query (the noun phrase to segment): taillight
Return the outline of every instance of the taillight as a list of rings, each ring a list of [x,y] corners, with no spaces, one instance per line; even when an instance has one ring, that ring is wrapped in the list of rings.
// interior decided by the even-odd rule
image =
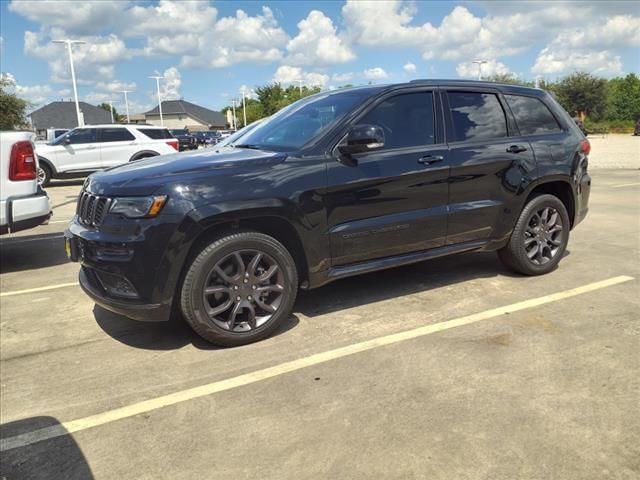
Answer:
[[[591,147],[590,143],[587,139],[583,139],[580,144],[581,150],[585,155],[588,155],[590,152]]]
[[[179,142],[176,140],[172,140],[174,141],[167,141],[166,144],[172,147],[177,151],[179,150]]]
[[[12,181],[21,181],[32,180],[36,178],[36,163],[33,145],[30,141],[18,141],[12,146],[10,159],[9,174],[9,179]]]

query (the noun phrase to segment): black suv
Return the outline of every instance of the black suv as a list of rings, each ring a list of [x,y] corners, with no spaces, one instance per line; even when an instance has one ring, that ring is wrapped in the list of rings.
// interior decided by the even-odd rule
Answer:
[[[171,129],[170,132],[179,142],[179,151],[190,150],[194,150],[198,148],[198,141],[195,136],[190,134],[188,130],[184,129]]]
[[[232,347],[265,338],[289,317],[299,288],[310,289],[344,277],[461,252],[494,250],[509,268],[527,275],[545,274],[555,268],[565,252],[570,230],[586,216],[591,180],[587,172],[589,144],[572,119],[549,94],[541,90],[483,82],[423,80],[400,85],[370,86],[319,93],[286,107],[250,131],[232,148],[162,156],[95,173],[87,179],[78,200],[77,213],[66,231],[68,255],[81,263],[80,282],[85,292],[103,307],[137,320],[152,321],[168,320],[172,313],[180,313],[198,334],[213,343]]]

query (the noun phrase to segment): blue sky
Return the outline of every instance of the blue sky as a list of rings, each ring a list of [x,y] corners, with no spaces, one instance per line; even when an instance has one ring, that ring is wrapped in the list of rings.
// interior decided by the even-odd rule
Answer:
[[[229,104],[242,88],[250,89],[271,81],[317,85],[327,89],[346,84],[402,82],[414,78],[474,78],[478,70],[471,60],[486,59],[485,73],[511,73],[530,80],[538,76],[551,79],[579,70],[609,77],[640,71],[640,13],[636,2],[510,2],[312,1],[217,2],[203,1],[115,1],[105,2],[49,0],[0,2],[1,71],[15,80],[17,93],[37,106],[52,100],[71,97],[69,65],[64,47],[49,42],[57,38],[72,38],[87,41],[73,52],[81,99],[95,104],[112,98],[120,111],[124,110],[121,89],[136,90],[130,96],[131,112],[145,111],[156,103],[155,82],[147,77],[157,71],[168,77],[162,83],[163,98],[182,98],[215,109]]]

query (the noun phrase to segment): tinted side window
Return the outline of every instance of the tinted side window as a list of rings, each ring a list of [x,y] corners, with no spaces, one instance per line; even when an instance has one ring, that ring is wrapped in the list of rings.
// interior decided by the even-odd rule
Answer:
[[[460,92],[448,92],[449,101],[454,130],[454,137],[455,141],[488,139],[506,137],[507,133],[506,119],[504,111],[496,95],[488,93]]]
[[[99,129],[99,141],[103,142],[131,141],[136,139],[127,129],[123,128],[105,128],[103,129]]]
[[[403,94],[385,100],[359,120],[358,124],[378,125],[383,129],[385,136],[385,144],[384,149],[398,148],[432,144],[435,144],[434,110],[433,96],[431,92]]]
[[[505,95],[506,101],[514,115],[521,134],[525,135],[542,134],[562,131],[555,118],[545,104],[540,99],[516,95]]]
[[[76,129],[70,133],[68,137],[71,144],[83,144],[92,143],[96,142],[96,129]]]
[[[138,128],[139,133],[140,132],[149,138],[154,139],[164,139],[173,138],[171,134],[169,133],[167,129],[150,129]]]

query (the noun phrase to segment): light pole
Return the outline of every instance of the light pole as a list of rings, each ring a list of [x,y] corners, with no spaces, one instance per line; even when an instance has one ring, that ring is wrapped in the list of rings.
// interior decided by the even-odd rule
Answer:
[[[236,111],[235,106],[236,100],[234,99],[232,99],[232,104],[233,118],[232,116],[233,123],[232,121],[234,131],[237,130],[236,119]]]
[[[160,89],[159,85],[160,79],[164,79],[165,77],[164,76],[156,75],[157,76],[152,76],[148,77],[156,80],[157,90],[159,108],[160,120],[161,126],[164,126],[163,119],[162,109],[162,105],[160,93]]]
[[[295,80],[298,82],[299,90],[300,95],[302,95],[302,84],[303,80],[301,79],[297,79],[299,80]]]
[[[109,100],[110,109],[111,117],[111,122],[112,124],[116,122],[114,121],[113,104],[113,100]]]
[[[244,125],[246,128],[247,123],[246,112],[245,91],[245,90],[243,87],[242,91],[242,95],[243,111]]]
[[[73,91],[74,91],[75,103],[78,126],[84,126],[84,122],[80,111],[77,90],[75,74],[72,52],[72,44],[84,44],[87,42],[76,40],[65,39],[63,40],[53,40],[52,43],[66,44],[68,52],[71,71]]]
[[[130,116],[128,102],[128,98],[127,94],[132,92],[134,91],[129,91],[125,90],[120,92],[124,94],[127,120],[127,123],[130,123]]]
[[[478,80],[481,80],[482,78],[482,65],[488,63],[488,61],[484,60],[475,60],[471,62],[478,65]]]

